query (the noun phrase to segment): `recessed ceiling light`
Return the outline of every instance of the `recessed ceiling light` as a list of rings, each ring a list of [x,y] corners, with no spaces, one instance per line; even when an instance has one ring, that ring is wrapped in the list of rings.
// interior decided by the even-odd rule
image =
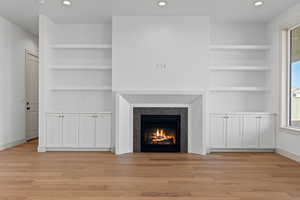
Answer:
[[[70,0],[63,0],[62,3],[63,6],[71,6],[72,5],[72,1]]]
[[[255,7],[259,7],[264,5],[264,2],[262,1],[255,1],[254,4]]]
[[[43,5],[44,3],[45,5],[45,0],[40,0],[39,3]]]
[[[161,1],[158,1],[157,5],[160,7],[165,7],[167,5],[167,1],[163,0],[159,0]]]

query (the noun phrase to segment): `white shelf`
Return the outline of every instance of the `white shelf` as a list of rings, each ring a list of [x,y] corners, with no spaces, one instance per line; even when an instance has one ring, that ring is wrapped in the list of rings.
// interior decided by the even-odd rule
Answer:
[[[249,112],[213,112],[209,114],[212,115],[276,115],[276,113],[265,112],[261,111],[263,112],[251,112],[247,111]]]
[[[51,68],[54,70],[60,70],[65,71],[72,70],[83,71],[87,70],[96,71],[100,70],[98,71],[112,70],[112,67],[110,66],[55,66]]]
[[[268,71],[271,70],[267,67],[257,66],[225,66],[227,67],[223,66],[225,67],[213,67],[209,70],[214,71]]]
[[[262,92],[266,91],[266,88],[262,87],[214,87],[216,88],[211,88],[210,91],[215,92]]]
[[[56,88],[50,89],[53,91],[111,91],[112,89],[112,87],[96,87],[94,88]]]
[[[111,49],[112,47],[112,45],[110,44],[59,44],[55,45],[51,45],[50,47],[56,49]]]
[[[80,115],[95,114],[112,114],[112,112],[104,111],[102,112],[46,112],[46,114],[74,114],[78,115],[76,114]]]
[[[210,45],[210,49],[213,50],[268,50],[271,48],[267,45]]]

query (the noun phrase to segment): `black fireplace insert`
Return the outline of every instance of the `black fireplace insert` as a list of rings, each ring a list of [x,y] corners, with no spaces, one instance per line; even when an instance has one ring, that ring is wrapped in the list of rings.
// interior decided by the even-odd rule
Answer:
[[[144,152],[180,152],[180,115],[141,115],[141,151]]]

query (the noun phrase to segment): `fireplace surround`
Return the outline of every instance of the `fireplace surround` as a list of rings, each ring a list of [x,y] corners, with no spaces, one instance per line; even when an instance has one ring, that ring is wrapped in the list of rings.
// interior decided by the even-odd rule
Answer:
[[[138,107],[133,109],[133,150],[135,152],[176,152],[187,153],[188,139],[188,108],[164,108]]]

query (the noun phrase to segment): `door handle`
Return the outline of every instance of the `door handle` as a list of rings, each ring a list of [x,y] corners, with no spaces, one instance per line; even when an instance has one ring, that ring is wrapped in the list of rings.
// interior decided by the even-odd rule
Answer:
[[[32,108],[30,106],[30,102],[26,102],[26,110],[28,111]]]

